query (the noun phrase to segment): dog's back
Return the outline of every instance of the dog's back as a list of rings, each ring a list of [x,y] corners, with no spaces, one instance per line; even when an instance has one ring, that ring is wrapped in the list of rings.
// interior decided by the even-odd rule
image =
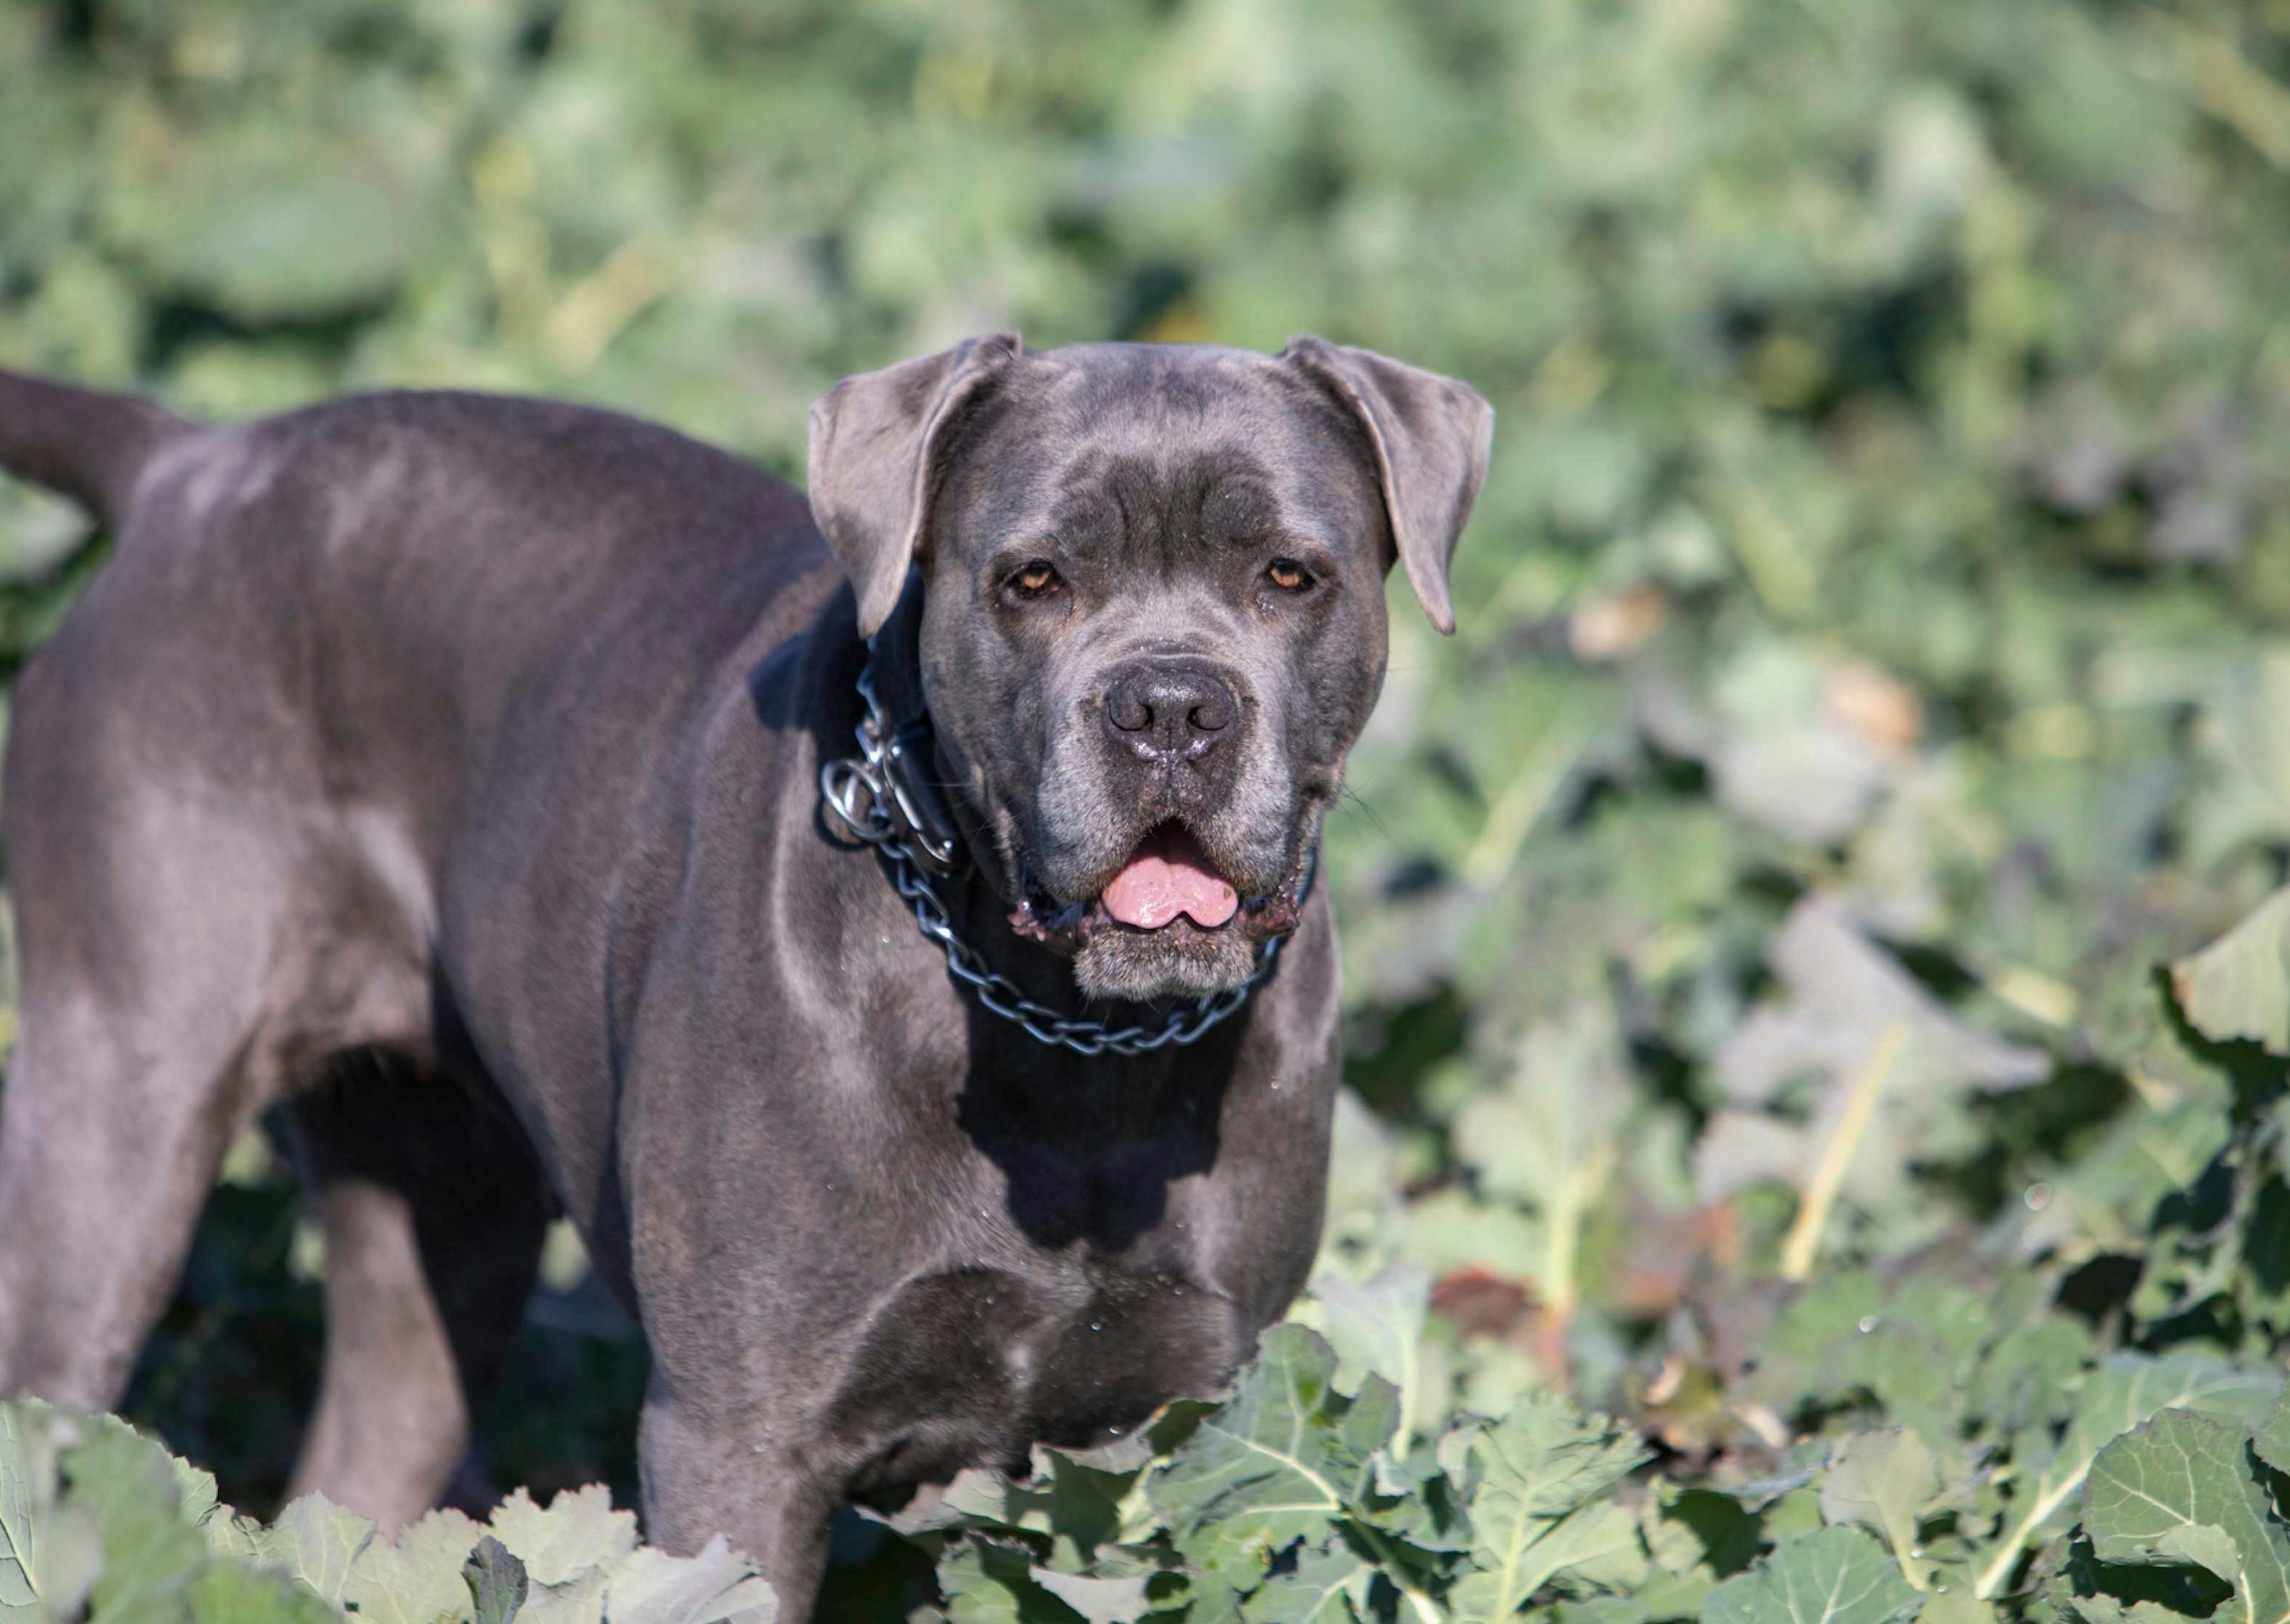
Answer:
[[[750,635],[795,580],[831,570],[800,492],[750,464],[653,425],[564,404],[455,393],[388,393],[350,397],[249,424],[197,428],[140,401],[0,374],[0,466],[80,499],[116,531],[116,554],[29,666],[14,698],[5,815],[11,847],[42,840],[36,824],[56,820],[80,832],[112,769],[199,804],[262,801],[268,827],[334,818],[395,800],[412,817],[428,863],[442,858],[450,803],[468,796],[545,717],[629,715],[631,689],[651,740],[674,734],[681,708],[707,694],[717,660]]]
[[[507,685],[558,660],[607,624],[619,637],[672,629],[652,622],[713,604],[759,608],[792,576],[827,563],[801,493],[751,464],[651,424],[563,403],[451,392],[394,392],[350,396],[255,422],[212,428],[191,425],[142,401],[0,373],[0,468],[79,499],[117,532],[117,555],[40,659],[69,660],[85,622],[109,621],[106,678],[164,644],[209,644],[237,667],[268,658],[312,668],[259,674],[319,685],[395,673],[431,689],[459,734],[495,725]],[[708,629],[680,617],[671,632],[682,650]]]

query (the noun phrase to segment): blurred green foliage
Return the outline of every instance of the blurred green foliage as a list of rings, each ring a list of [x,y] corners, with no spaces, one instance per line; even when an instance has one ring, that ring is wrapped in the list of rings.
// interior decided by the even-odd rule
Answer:
[[[2200,1065],[2149,972],[2222,932],[2282,881],[2290,855],[2290,4],[2126,0],[0,0],[0,363],[148,388],[188,412],[252,414],[354,387],[455,385],[573,396],[661,419],[798,476],[805,408],[834,377],[1006,324],[1037,346],[1113,336],[1270,346],[1309,330],[1464,376],[1499,407],[1493,472],[1457,563],[1461,636],[1443,643],[1396,594],[1391,677],[1329,840],[1354,1020],[1325,1285],[1301,1312],[1326,1327],[1393,1267],[1433,1283],[1405,1383],[1416,1428],[1556,1384],[1635,1415],[1676,1459],[1719,1466],[1796,1412],[1740,1388],[1741,1311],[1836,1268],[2021,1271],[2099,1339],[2263,1358],[2290,1326],[2290,1189],[2231,1172],[2282,1084],[2274,1015]],[[224,1192],[135,1402],[246,1501],[276,1492],[316,1350],[312,1291],[291,1269],[292,1190],[258,1159]],[[642,1350],[575,1292],[545,1299],[489,1435],[501,1481],[620,1477]],[[95,562],[60,507],[0,492],[0,655],[20,659]],[[2180,996],[2229,996],[2191,971]]]

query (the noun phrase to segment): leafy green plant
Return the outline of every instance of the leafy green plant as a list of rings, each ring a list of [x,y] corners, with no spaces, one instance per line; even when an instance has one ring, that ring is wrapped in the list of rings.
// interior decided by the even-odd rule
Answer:
[[[215,1480],[114,1418],[75,1415],[30,1400],[0,1404],[0,1620],[22,1624],[324,1624],[348,1616],[399,1624],[769,1624],[778,1610],[769,1587],[719,1538],[690,1559],[638,1547],[635,1518],[600,1488],[558,1495],[544,1511],[520,1490],[481,1524],[454,1511],[433,1511],[391,1539],[379,1535],[372,1523],[312,1495],[296,1500],[268,1525],[217,1502]]]

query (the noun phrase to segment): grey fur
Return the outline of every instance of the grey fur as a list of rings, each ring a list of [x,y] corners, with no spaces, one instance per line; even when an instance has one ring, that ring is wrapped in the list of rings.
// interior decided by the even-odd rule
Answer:
[[[1294,918],[1274,903],[1225,929],[1021,937],[1008,917],[1085,904],[1161,820],[1183,819],[1242,892],[1280,895],[1332,801],[1384,668],[1383,572],[1397,556],[1439,620],[1447,558],[1484,462],[1484,403],[1374,357],[1108,345],[1033,355],[991,339],[839,385],[814,417],[813,482],[831,556],[801,494],[743,462],[651,426],[565,404],[436,393],[356,396],[246,426],[195,428],[143,404],[0,374],[0,464],[81,495],[115,524],[117,552],[20,681],[8,745],[4,829],[24,957],[22,1036],[0,1116],[0,1389],[110,1405],[170,1286],[221,1150],[261,1109],[284,1100],[333,1257],[325,1383],[298,1482],[401,1523],[437,1494],[516,1324],[549,1212],[566,1211],[654,1349],[641,1445],[650,1535],[674,1549],[728,1532],[805,1618],[834,1506],[1132,1427],[1168,1397],[1218,1387],[1302,1284],[1317,1241],[1337,1063],[1336,951],[1323,886]],[[836,844],[817,816],[818,764],[848,748],[864,623],[886,619],[913,564],[920,632],[885,643],[886,681],[927,695],[950,801],[981,867],[946,892],[959,930],[1039,1001],[1189,993],[1246,973],[1251,931],[1295,929],[1274,980],[1196,1048],[1093,1061],[1046,1050],[965,998],[866,852]],[[1182,758],[1142,758],[1103,719],[1106,687],[1137,661],[1209,663],[1242,716]],[[1058,565],[1063,596],[1013,597],[1008,567],[1037,556]],[[1304,560],[1317,584],[1292,594],[1264,574],[1269,558]]]

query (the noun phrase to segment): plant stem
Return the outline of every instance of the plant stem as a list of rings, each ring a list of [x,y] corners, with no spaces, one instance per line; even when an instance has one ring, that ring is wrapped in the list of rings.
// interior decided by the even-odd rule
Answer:
[[[1886,1028],[1850,1089],[1845,1109],[1806,1188],[1802,1202],[1782,1251],[1780,1272],[1783,1279],[1798,1284],[1809,1278],[1817,1259],[1821,1239],[1846,1174],[1870,1124],[1883,1088],[1905,1044],[1909,1028],[1905,1019],[1896,1019]]]

